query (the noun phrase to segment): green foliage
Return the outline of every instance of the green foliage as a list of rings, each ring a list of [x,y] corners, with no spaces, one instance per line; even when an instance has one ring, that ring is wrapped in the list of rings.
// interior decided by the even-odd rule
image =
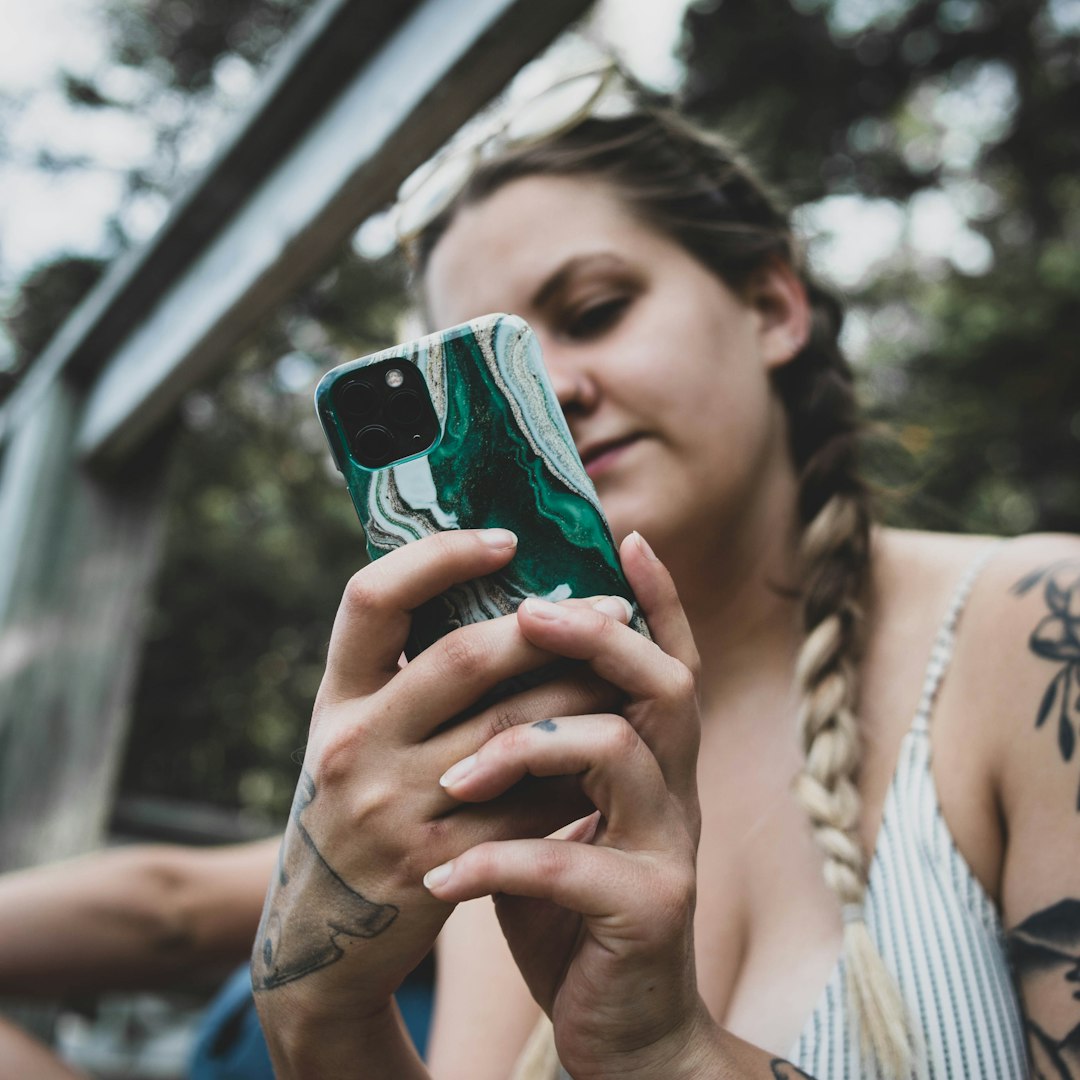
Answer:
[[[858,367],[869,412],[893,437],[871,444],[871,476],[894,492],[888,516],[899,523],[976,531],[1080,530],[1080,253],[1080,64],[1080,28],[1053,0],[898,0],[874,5],[841,0],[765,0],[756,4],[721,3],[687,13],[687,101],[698,116],[740,134],[767,175],[799,201],[846,193],[904,201],[918,191],[946,193],[966,207],[967,225],[988,255],[962,270],[945,259],[912,251],[849,290],[847,299],[870,328]]]
[[[14,367],[20,371],[44,348],[60,324],[100,278],[105,268],[103,260],[83,257],[65,256],[54,260],[38,268],[21,282],[18,299],[4,321],[15,348]]]
[[[862,195],[903,204],[943,194],[961,203],[980,257],[965,263],[909,247],[847,288],[863,394],[880,435],[867,444],[871,475],[890,492],[888,517],[905,524],[1009,533],[1034,528],[1080,531],[1080,146],[1080,31],[1061,16],[1068,5],[1049,0],[715,0],[692,6],[685,21],[686,100],[699,117],[727,128],[796,204],[835,195]],[[309,398],[314,378],[333,364],[390,343],[404,301],[401,267],[369,264],[349,253],[239,350],[235,366],[217,385],[192,395],[184,406],[173,480],[167,554],[156,597],[123,782],[126,792],[171,795],[282,814],[288,804],[335,607],[346,579],[364,560],[359,529],[344,488],[330,471]],[[212,96],[215,81],[232,61],[259,68],[308,5],[300,0],[114,0],[115,60],[151,77],[174,119],[160,129],[159,159],[129,177],[129,193],[174,191],[183,173],[181,143],[200,115],[182,104]],[[36,352],[99,268],[70,260],[25,282],[13,331],[23,360]],[[114,107],[93,79],[68,79],[67,95],[86,109]]]

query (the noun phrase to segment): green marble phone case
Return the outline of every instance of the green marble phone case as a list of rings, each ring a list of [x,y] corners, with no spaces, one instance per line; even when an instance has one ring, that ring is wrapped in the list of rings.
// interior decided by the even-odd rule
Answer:
[[[374,559],[405,543],[443,530],[503,527],[513,530],[520,540],[516,557],[503,572],[454,587],[416,612],[407,653],[411,656],[458,626],[513,612],[524,598],[536,596],[554,600],[603,594],[634,598],[620,568],[611,532],[593,487],[579,459],[559,405],[545,373],[536,337],[522,319],[507,315],[493,315],[336,367],[321,380],[316,392],[316,409],[365,531],[369,555]],[[359,465],[348,448],[346,433],[332,397],[334,383],[358,369],[391,358],[414,363],[422,375],[439,421],[440,434],[434,445],[415,457],[379,470]],[[635,609],[634,627],[648,633]]]

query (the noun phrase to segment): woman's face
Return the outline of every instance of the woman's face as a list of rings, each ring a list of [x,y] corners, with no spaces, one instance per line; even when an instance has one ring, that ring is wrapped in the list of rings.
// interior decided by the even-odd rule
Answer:
[[[480,203],[462,208],[434,249],[424,279],[429,311],[437,326],[446,327],[495,311],[522,315],[538,334],[546,365],[577,446],[618,539],[637,528],[668,559],[686,538],[711,536],[756,517],[753,506],[775,488],[771,473],[789,468],[783,410],[771,389],[768,370],[795,354],[805,338],[805,298],[794,274],[782,268],[765,274],[741,298],[670,238],[638,220],[608,185],[575,177],[529,177],[512,181]]]

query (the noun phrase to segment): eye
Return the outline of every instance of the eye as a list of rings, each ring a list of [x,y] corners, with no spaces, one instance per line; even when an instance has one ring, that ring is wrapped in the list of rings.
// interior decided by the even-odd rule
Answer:
[[[621,295],[587,305],[571,313],[566,320],[564,331],[568,337],[575,339],[588,339],[599,335],[617,322],[631,301],[631,296]]]

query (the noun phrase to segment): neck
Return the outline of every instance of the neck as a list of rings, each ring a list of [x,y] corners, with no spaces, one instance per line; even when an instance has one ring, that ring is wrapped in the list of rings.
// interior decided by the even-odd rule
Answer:
[[[801,643],[800,602],[794,591],[799,582],[797,553],[800,531],[796,509],[797,481],[792,467],[786,460],[770,484],[762,484],[738,516],[738,528],[710,532],[698,549],[674,554],[668,565],[674,576],[702,659],[701,696],[705,719],[724,711],[725,705],[755,691],[765,684],[786,694],[791,681],[795,660]]]

